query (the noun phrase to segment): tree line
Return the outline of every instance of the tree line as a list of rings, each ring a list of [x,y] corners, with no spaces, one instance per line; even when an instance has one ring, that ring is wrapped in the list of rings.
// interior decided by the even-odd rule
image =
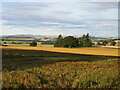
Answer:
[[[54,45],[54,47],[66,47],[70,48],[77,47],[91,47],[92,46],[92,42],[90,38],[89,33],[86,34],[88,35],[83,35],[82,37],[76,38],[72,36],[68,36],[64,38],[63,39],[62,35],[59,35]]]
[[[69,48],[80,47],[91,47],[91,46],[96,44],[92,43],[92,40],[91,40],[88,32],[87,34],[82,36],[83,37],[76,38],[72,36],[68,36],[63,38],[62,34],[61,36],[60,34],[55,42],[44,42],[41,44],[54,44],[54,47],[65,47]],[[101,44],[99,41],[96,45],[99,45],[97,46],[101,45],[105,46],[108,45],[109,42],[105,40],[104,41],[103,40]],[[35,39],[34,41],[30,43],[27,43],[25,44],[29,44],[29,46],[37,46],[37,42]],[[112,41],[110,44],[110,45],[115,46],[116,44],[116,42]],[[23,44],[21,42],[15,43],[17,42],[11,42],[11,44]],[[7,47],[6,43],[7,45],[7,42],[4,42],[2,45],[0,42],[0,47],[1,45],[4,46],[6,45]]]
[[[91,40],[88,32],[87,34],[82,36],[83,37],[76,38],[72,36],[68,36],[63,38],[62,35],[59,35],[54,45],[54,47],[66,47],[70,48],[77,47],[90,47],[94,45],[95,44],[91,42],[93,41]],[[105,46],[108,45],[109,42],[105,40],[103,40],[102,43],[98,42],[97,45],[101,45]],[[110,43],[111,46],[115,46],[116,44],[117,43],[113,41],[111,42]]]
[[[105,40],[101,43],[99,42],[96,44],[99,45],[107,46],[109,42]],[[111,41],[110,44],[111,46],[115,46],[116,44],[116,42],[115,41]]]

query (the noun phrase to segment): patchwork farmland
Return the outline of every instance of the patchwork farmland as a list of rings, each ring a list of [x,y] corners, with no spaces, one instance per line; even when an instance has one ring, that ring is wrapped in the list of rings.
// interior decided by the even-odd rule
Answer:
[[[3,88],[119,88],[118,71],[118,58],[119,60],[118,53],[118,49],[95,48],[73,48],[75,49],[63,48],[43,47],[1,47],[2,51],[3,58],[2,62],[3,70],[3,75],[2,73],[3,79]],[[88,53],[85,52],[89,51],[88,52]],[[91,54],[89,53],[92,52]],[[97,52],[102,52],[100,53]]]

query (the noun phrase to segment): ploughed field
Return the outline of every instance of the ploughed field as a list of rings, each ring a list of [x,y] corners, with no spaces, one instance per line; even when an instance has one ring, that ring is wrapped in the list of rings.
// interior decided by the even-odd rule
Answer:
[[[3,85],[2,83],[3,88],[119,88],[118,71],[118,64],[119,60],[117,59],[120,57],[106,56],[94,55],[76,54],[68,53],[54,52],[39,50],[32,50],[13,48],[2,48],[2,58],[3,74],[2,72]]]

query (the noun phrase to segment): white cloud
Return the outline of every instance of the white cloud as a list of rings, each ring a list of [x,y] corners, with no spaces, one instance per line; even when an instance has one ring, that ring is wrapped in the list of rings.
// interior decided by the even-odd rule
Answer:
[[[74,33],[75,35],[78,34],[92,31],[96,31],[99,29],[98,27],[100,27],[102,31],[100,32],[103,32],[108,29],[106,28],[102,28],[105,26],[109,27],[112,26],[117,27],[116,23],[115,23],[117,19],[117,13],[118,15],[117,9],[114,3],[74,3],[69,2],[67,3],[60,3],[56,2],[52,3],[47,2],[31,3],[19,3],[13,2],[15,3],[4,3],[3,6],[3,12],[2,12],[4,24],[4,29],[3,33],[6,34],[24,33],[43,34],[54,34],[63,33],[65,34],[70,33],[68,34]],[[96,32],[96,34],[94,33],[95,36],[98,33]],[[113,29],[114,30],[117,28]],[[75,32],[73,31],[76,30]]]
[[[54,24],[59,25],[61,23],[51,22],[40,22],[43,24]]]
[[[62,30],[64,29],[57,28],[54,28],[50,29],[47,30]]]
[[[109,27],[118,27],[118,24],[116,23],[105,23],[101,24],[96,24],[93,26],[98,27],[106,27],[104,26]],[[94,25],[89,25],[92,26]]]
[[[65,25],[67,26],[63,26],[66,27],[86,27],[88,25]]]
[[[119,2],[119,0],[2,0],[2,2]]]
[[[71,29],[61,28],[52,28],[47,30],[55,30],[53,31],[58,30],[59,30],[63,31],[61,30],[65,31],[66,29],[66,31],[75,30],[86,30],[84,29],[73,29],[69,28]]]

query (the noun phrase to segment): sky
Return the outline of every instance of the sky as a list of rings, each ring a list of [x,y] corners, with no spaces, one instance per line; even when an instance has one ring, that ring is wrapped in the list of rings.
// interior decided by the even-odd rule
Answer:
[[[118,35],[118,3],[116,2],[18,2],[14,0],[14,2],[8,2],[7,0],[3,2],[2,1],[2,6],[0,8],[0,13],[2,13],[2,18],[0,18],[0,26],[2,31],[2,35],[24,34],[44,35],[60,35],[58,34],[66,35],[81,36],[81,35],[89,33],[91,36],[104,37],[117,37]]]

